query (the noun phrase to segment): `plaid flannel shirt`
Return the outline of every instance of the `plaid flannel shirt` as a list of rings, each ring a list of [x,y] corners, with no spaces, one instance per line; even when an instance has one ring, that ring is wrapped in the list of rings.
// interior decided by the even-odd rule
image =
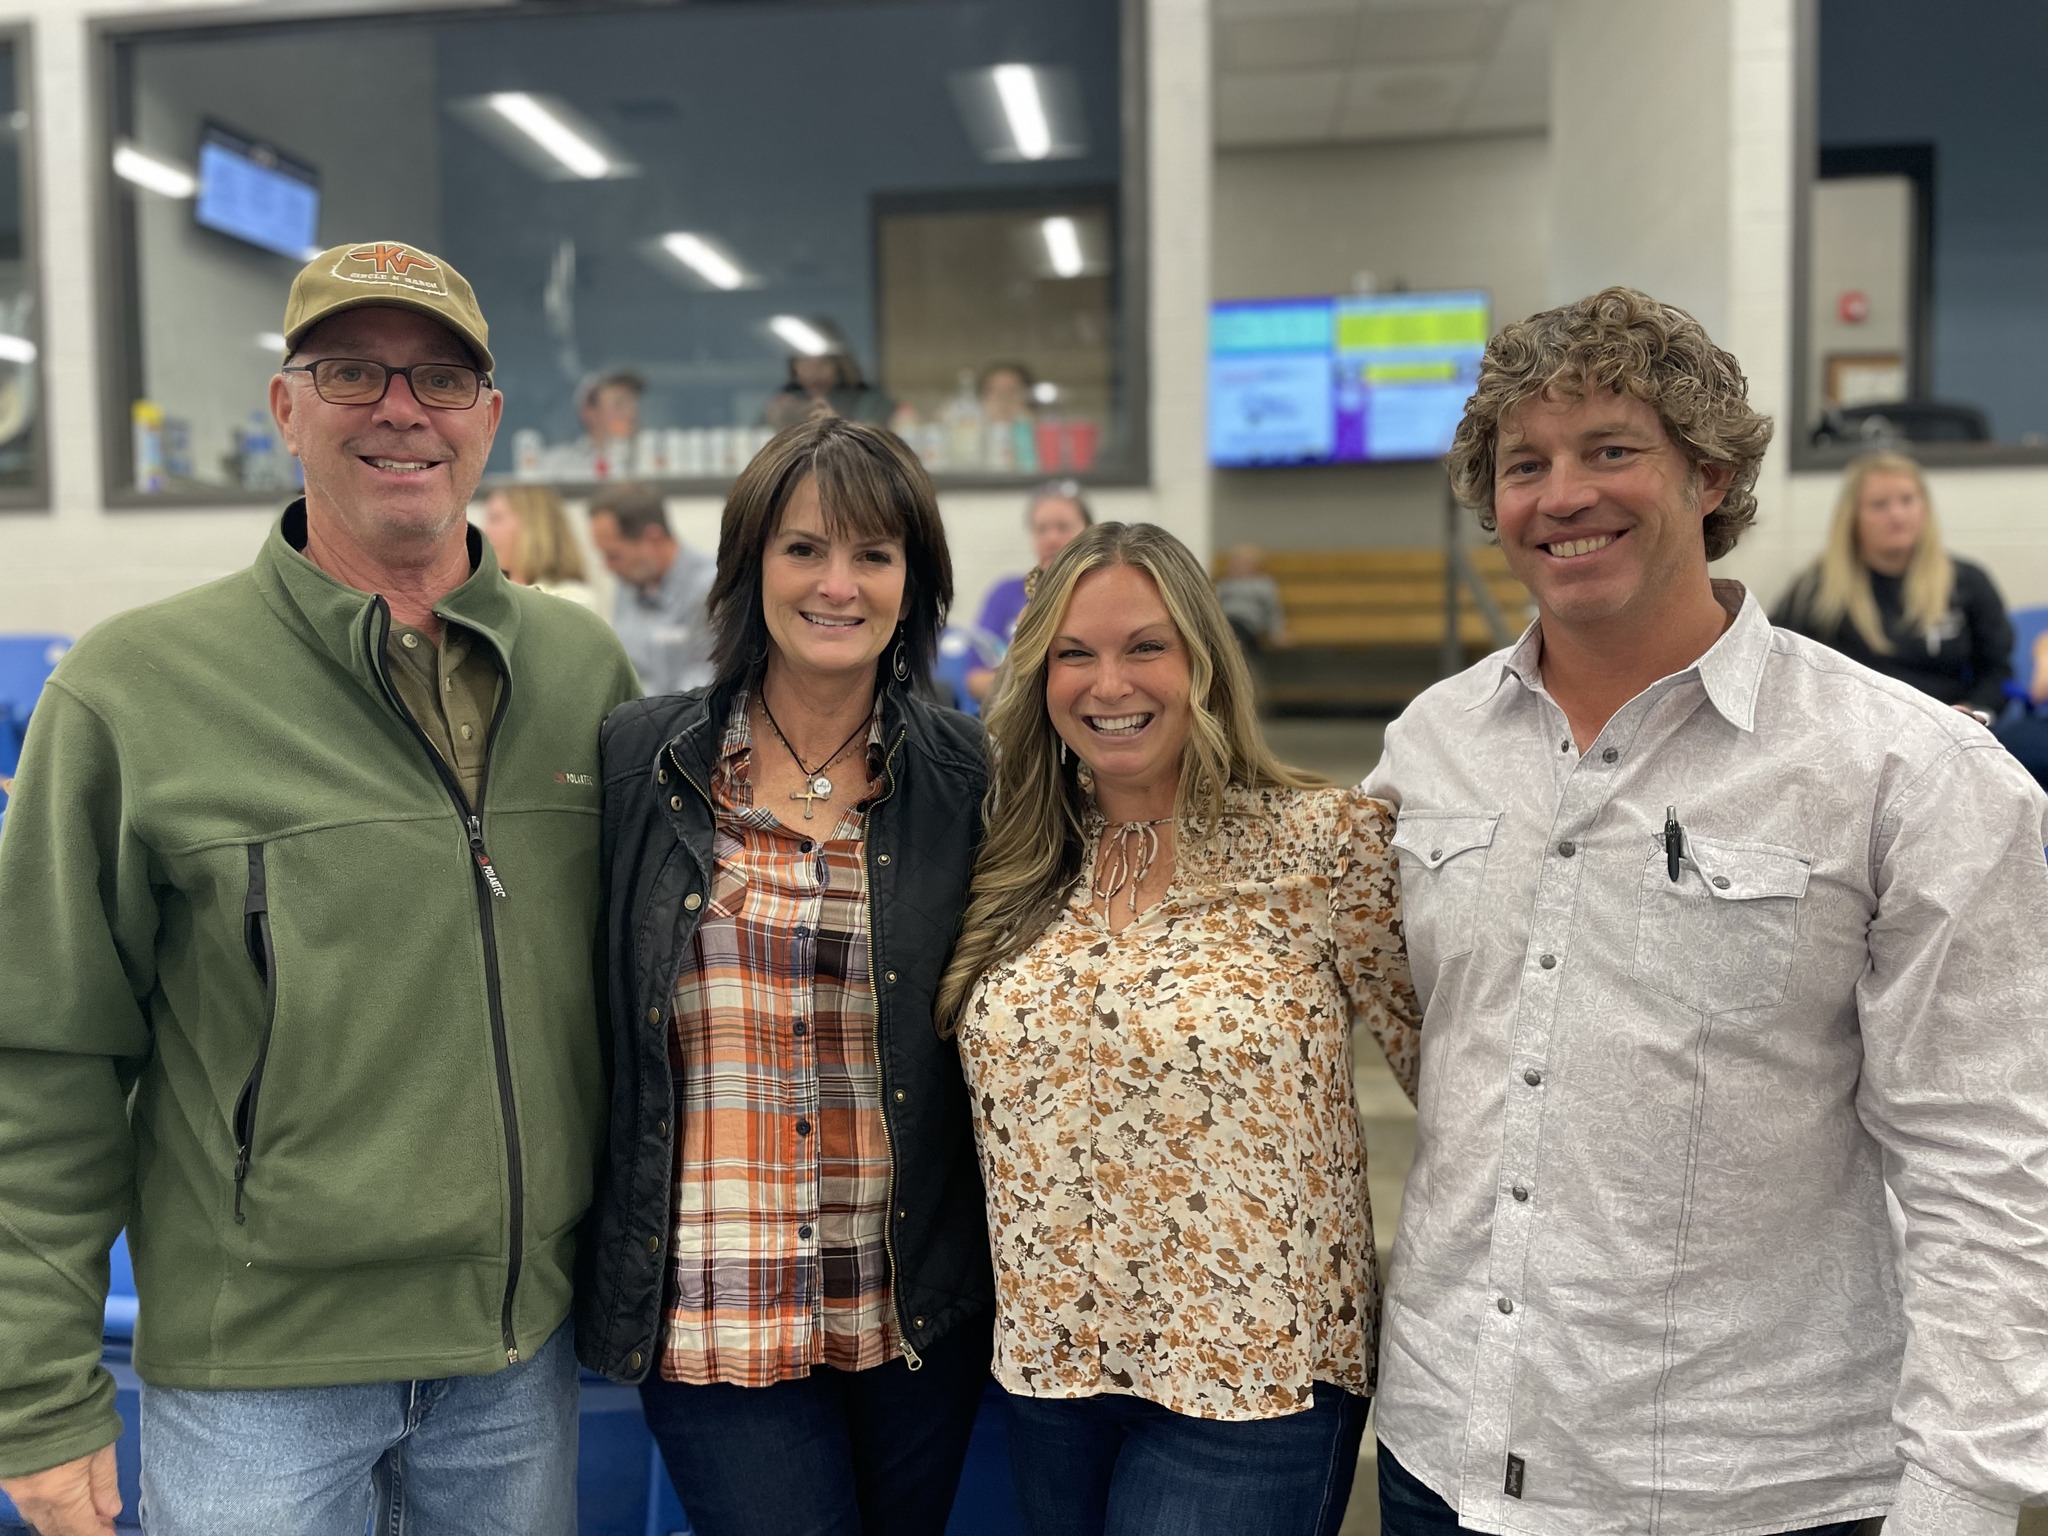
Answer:
[[[716,816],[713,887],[672,1001],[671,1054],[677,1108],[675,1221],[660,1375],[669,1381],[757,1386],[804,1377],[816,1364],[854,1371],[887,1362],[899,1349],[885,1238],[892,1163],[883,1117],[861,808],[843,810],[820,839],[792,829],[752,801],[748,696],[736,699],[711,787]],[[865,758],[872,795],[881,735],[877,711]]]

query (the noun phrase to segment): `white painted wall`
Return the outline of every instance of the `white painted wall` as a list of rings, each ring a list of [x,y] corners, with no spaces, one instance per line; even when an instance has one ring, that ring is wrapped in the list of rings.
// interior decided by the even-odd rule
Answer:
[[[86,17],[143,12],[172,25],[183,8],[160,0],[0,0],[0,20],[32,23],[33,93],[52,493],[50,512],[0,514],[0,630],[78,633],[110,614],[245,566],[275,514],[248,509],[108,511],[102,499],[97,365],[99,314],[91,209],[100,170],[89,158],[93,113]],[[1210,250],[1210,30],[1208,0],[1147,0],[1148,121],[1153,484],[1146,488],[1105,492],[1095,499],[1099,516],[1160,522],[1208,553],[1210,493],[1203,444],[1203,388]],[[1020,496],[962,492],[943,498],[962,610],[972,612],[989,582],[1028,563]],[[673,504],[678,532],[701,548],[714,546],[718,503],[695,498]],[[205,13],[220,13],[219,0],[206,0]]]
[[[1547,302],[1551,229],[1549,152],[1544,134],[1521,133],[1477,138],[1233,150],[1217,155],[1213,228],[1217,298],[1279,297],[1351,291],[1355,274],[1368,271],[1381,287],[1487,289],[1497,325],[1539,310]],[[1214,541],[1299,549],[1431,545],[1441,541],[1447,492],[1444,474],[1436,464],[1339,466],[1219,472],[1214,475]]]
[[[1551,67],[1552,213],[1552,302],[1565,303],[1615,282],[1637,287],[1690,310],[1717,336],[1726,324],[1729,277],[1729,145],[1732,104],[1715,64],[1731,54],[1731,0],[1688,0],[1683,4],[1643,4],[1638,0],[1561,0],[1554,12]]]

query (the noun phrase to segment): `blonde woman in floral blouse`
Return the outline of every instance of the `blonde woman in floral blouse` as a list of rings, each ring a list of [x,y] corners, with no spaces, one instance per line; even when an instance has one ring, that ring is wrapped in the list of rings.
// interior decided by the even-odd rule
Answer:
[[[1419,1019],[1400,936],[1389,810],[1351,791],[1328,788],[1276,761],[1257,730],[1248,670],[1199,562],[1171,535],[1150,525],[1103,524],[1083,534],[1054,562],[1016,630],[1009,673],[988,717],[997,768],[964,931],[942,988],[935,1017],[956,1029],[971,1092],[997,1278],[996,1376],[1012,1396],[1012,1448],[1020,1499],[1034,1536],[1327,1536],[1343,1519],[1373,1379],[1379,1291],[1350,1061],[1352,1024],[1366,1024],[1413,1095]]]

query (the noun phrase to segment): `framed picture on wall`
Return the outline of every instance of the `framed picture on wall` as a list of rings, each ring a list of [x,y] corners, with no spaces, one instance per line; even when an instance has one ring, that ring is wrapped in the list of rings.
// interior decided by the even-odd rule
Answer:
[[[1829,353],[1824,362],[1824,401],[1829,409],[1898,402],[1910,397],[1905,358],[1897,352]]]

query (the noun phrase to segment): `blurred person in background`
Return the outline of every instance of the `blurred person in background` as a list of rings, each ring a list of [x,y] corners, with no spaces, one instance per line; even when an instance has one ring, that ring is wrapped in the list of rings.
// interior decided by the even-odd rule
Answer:
[[[1771,617],[1773,623],[1828,645],[1864,665],[1989,722],[2005,705],[2004,685],[2011,675],[2012,631],[2003,601],[1986,570],[1945,552],[1920,465],[1908,456],[1888,451],[1861,455],[1846,468],[1822,556],[1793,582]]]
[[[106,1536],[117,1509],[115,1384],[100,1361],[110,1247],[126,1224],[138,1293],[142,1501],[151,1536],[359,1536],[372,1524],[445,1536],[566,1536],[575,1522],[577,1375],[566,1315],[604,1130],[597,733],[606,712],[638,691],[623,653],[598,618],[508,581],[465,516],[501,417],[485,323],[467,281],[437,256],[397,242],[330,248],[301,269],[289,292],[270,408],[306,480],[245,571],[104,621],[65,656],[37,706],[0,847],[0,1485],[42,1536]]]
[[[597,608],[596,593],[586,578],[583,555],[576,542],[561,496],[552,486],[516,485],[496,488],[487,496],[482,527],[505,573],[513,581],[574,602],[595,612]]]
[[[1022,363],[1000,362],[984,367],[977,382],[977,398],[985,424],[995,425],[1011,424],[1035,419],[1034,391],[1035,379]]]
[[[957,1048],[934,1028],[931,1007],[965,902],[988,774],[979,725],[924,699],[953,577],[930,477],[900,440],[882,429],[825,416],[779,434],[737,479],[723,514],[713,613],[716,679],[710,688],[618,711],[603,729],[616,1106],[591,1279],[579,1302],[578,1344],[592,1367],[640,1384],[647,1420],[693,1528],[703,1536],[941,1536],[986,1382],[993,1295],[983,1202]]]
[[[630,473],[635,456],[645,384],[643,376],[632,369],[620,369],[586,378],[577,395],[579,416],[584,429],[584,450],[589,457],[594,478],[618,478]]]
[[[893,407],[889,398],[866,381],[856,359],[843,343],[821,355],[794,354],[788,360],[788,382],[763,406],[763,424],[780,431],[807,418],[833,414],[848,420],[878,425],[887,424]]]
[[[591,540],[617,583],[612,623],[648,694],[678,693],[711,681],[712,634],[706,606],[717,573],[714,561],[682,545],[671,532],[662,496],[644,485],[624,485],[599,489],[589,506]]]
[[[1352,1033],[1364,1024],[1412,1097],[1420,1021],[1402,945],[1389,807],[1281,765],[1259,734],[1248,670],[1204,570],[1186,547],[1158,526],[1108,523],[1085,532],[1052,562],[1020,626],[988,724],[997,780],[962,935],[939,997],[938,1020],[956,1029],[975,1113],[998,1279],[996,1376],[1011,1396],[1011,1450],[1020,1502],[1034,1536],[1333,1536],[1344,1517],[1374,1377],[1380,1300],[1362,1130],[1353,1099]]]
[[[2048,789],[2048,630],[2036,635],[2028,652],[2030,664],[2025,691],[2008,686],[2015,697],[1992,727],[1995,735],[2044,789]]]
[[[1285,637],[1284,610],[1277,582],[1264,568],[1263,555],[1258,546],[1244,543],[1225,552],[1224,572],[1215,583],[1218,600],[1248,658],[1255,658],[1268,647],[1283,644]]]
[[[1047,482],[1034,489],[1027,500],[1026,521],[1035,563],[1030,573],[998,579],[987,592],[977,623],[979,629],[998,644],[1007,647],[1038,578],[1056,556],[1095,521],[1078,483],[1070,479]],[[966,686],[973,699],[986,700],[992,693],[999,669],[978,667],[967,675]]]

